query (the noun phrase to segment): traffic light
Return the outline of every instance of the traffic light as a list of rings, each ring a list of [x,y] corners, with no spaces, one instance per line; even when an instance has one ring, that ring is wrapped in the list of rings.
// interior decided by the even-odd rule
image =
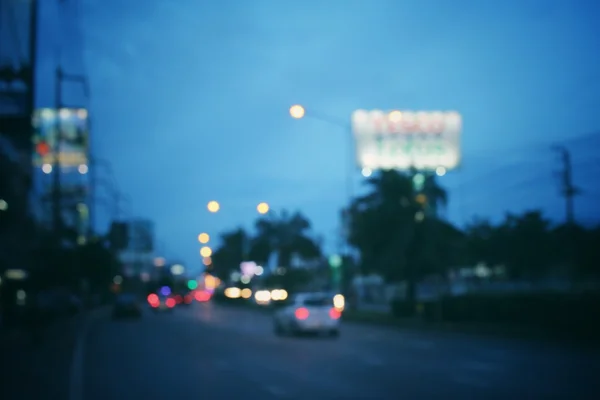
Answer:
[[[50,149],[49,145],[45,142],[41,142],[36,145],[36,151],[39,155],[43,157],[47,155],[50,151]]]
[[[195,280],[189,280],[187,284],[188,288],[188,289],[193,290],[197,289],[198,285],[197,281]]]
[[[330,256],[328,261],[331,268],[336,269],[342,266],[343,261],[340,255],[335,254],[335,255]]]

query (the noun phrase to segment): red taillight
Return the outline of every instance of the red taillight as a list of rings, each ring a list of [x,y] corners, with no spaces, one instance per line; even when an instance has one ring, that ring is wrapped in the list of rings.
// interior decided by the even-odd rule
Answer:
[[[184,301],[186,304],[190,304],[192,300],[192,297],[190,295],[186,295],[184,298]]]
[[[158,307],[159,303],[159,299],[157,295],[155,294],[149,294],[147,298],[148,303],[153,307]]]
[[[309,316],[309,311],[305,308],[297,308],[295,312],[295,317],[300,320],[304,320],[308,318]]]
[[[329,315],[331,319],[338,319],[341,317],[341,313],[338,309],[334,308],[331,308],[329,311]]]
[[[181,304],[183,300],[182,296],[181,295],[177,295],[176,294],[175,299],[176,304]]]
[[[209,300],[210,298],[210,293],[209,293],[205,291],[199,291],[195,293],[195,299],[200,302],[205,302]]]
[[[171,308],[175,306],[176,305],[176,301],[172,298],[168,298],[166,301],[166,303],[167,307]]]

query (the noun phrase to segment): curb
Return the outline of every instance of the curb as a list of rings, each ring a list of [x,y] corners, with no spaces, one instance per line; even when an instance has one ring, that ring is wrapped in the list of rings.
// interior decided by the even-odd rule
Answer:
[[[71,357],[68,386],[68,400],[81,400],[84,396],[84,367],[85,345],[90,328],[97,321],[110,315],[111,310],[111,306],[103,306],[93,310],[84,316],[82,323],[77,332]]]

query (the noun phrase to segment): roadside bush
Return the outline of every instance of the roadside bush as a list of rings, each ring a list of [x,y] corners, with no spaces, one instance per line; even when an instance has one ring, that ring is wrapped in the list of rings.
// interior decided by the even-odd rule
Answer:
[[[441,307],[441,315],[444,322],[498,324],[524,326],[567,333],[579,333],[589,335],[600,334],[600,293],[584,293],[580,294],[549,292],[539,293],[519,293],[508,295],[486,294],[469,294],[461,296],[442,298],[441,302],[435,301],[429,301],[422,303],[422,317],[427,320],[434,320],[436,315],[436,307]],[[392,306],[393,315],[400,318],[414,316],[414,311],[406,301],[393,301]]]
[[[400,318],[406,318],[411,317],[415,315],[415,305],[409,302],[402,300],[396,299],[391,301],[391,311],[394,316]]]

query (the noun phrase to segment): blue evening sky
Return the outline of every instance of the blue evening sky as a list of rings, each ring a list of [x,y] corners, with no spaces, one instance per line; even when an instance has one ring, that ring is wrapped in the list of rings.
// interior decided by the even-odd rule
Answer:
[[[327,250],[334,251],[339,208],[346,202],[345,177],[348,170],[347,131],[310,118],[298,121],[288,117],[288,106],[299,102],[310,110],[346,121],[354,109],[458,110],[464,117],[463,168],[440,179],[451,195],[447,218],[461,225],[475,214],[499,219],[506,210],[518,211],[540,207],[557,220],[564,217],[564,203],[558,195],[558,156],[549,146],[560,142],[572,148],[576,183],[586,191],[576,202],[576,217],[587,221],[596,220],[600,185],[592,180],[600,173],[598,154],[600,123],[600,50],[599,5],[591,0],[510,0],[506,1],[450,0],[232,0],[210,1],[186,0],[68,0],[59,23],[55,23],[56,7],[45,3],[42,16],[42,64],[38,77],[47,83],[38,96],[40,105],[53,106],[52,73],[59,50],[66,71],[89,74],[92,94],[90,104],[94,155],[111,162],[121,190],[131,196],[134,215],[154,219],[160,246],[192,265],[199,265],[197,234],[204,230],[214,235],[239,223],[250,228],[257,203],[265,200],[275,209],[302,210],[313,222],[315,231],[324,236]],[[67,103],[83,103],[79,87],[66,88]],[[205,204],[212,199],[220,201],[222,213],[209,215]],[[105,227],[109,215],[101,209],[100,224]],[[361,181],[357,169],[355,189],[358,193]]]

